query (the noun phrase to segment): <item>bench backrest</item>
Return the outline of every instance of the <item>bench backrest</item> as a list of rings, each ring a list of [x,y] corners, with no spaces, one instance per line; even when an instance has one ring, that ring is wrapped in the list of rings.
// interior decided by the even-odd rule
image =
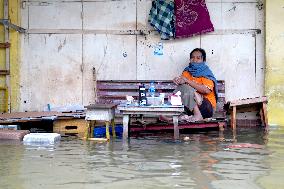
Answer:
[[[118,104],[126,102],[126,95],[133,96],[135,100],[138,100],[139,90],[139,85],[144,84],[147,92],[151,82],[150,80],[98,80],[96,84],[96,102],[104,104],[113,103]],[[225,116],[225,112],[223,108],[225,101],[225,81],[219,79],[217,83],[218,90],[218,94],[219,98],[218,98],[216,111],[214,117],[219,118],[217,117],[224,118]],[[162,80],[158,81],[155,81],[156,92],[161,93],[165,93],[166,98],[171,94],[172,94],[176,86],[171,80]]]

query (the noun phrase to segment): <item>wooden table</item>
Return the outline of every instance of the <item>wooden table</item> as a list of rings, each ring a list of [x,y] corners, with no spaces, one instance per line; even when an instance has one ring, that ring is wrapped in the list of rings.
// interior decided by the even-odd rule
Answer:
[[[116,104],[92,104],[94,105],[85,106],[86,109],[87,107],[86,115],[85,119],[89,121],[90,121],[88,131],[88,133],[86,137],[89,138],[89,136],[93,136],[93,133],[92,126],[95,126],[96,121],[104,121],[106,126],[106,137],[109,141],[110,138],[109,129],[110,122],[112,126],[112,133],[114,138],[115,136],[115,125],[114,121]],[[95,124],[91,124],[91,121],[95,122],[93,123]]]
[[[234,131],[236,128],[236,117],[237,111],[242,112],[259,111],[260,113],[262,124],[263,125],[264,125],[267,130],[268,126],[267,107],[267,103],[268,101],[266,96],[262,96],[262,97],[251,98],[235,100],[230,102],[230,106],[231,122],[231,127]]]
[[[122,111],[123,117],[123,139],[128,138],[128,132],[129,122],[130,116],[135,114],[146,115],[160,115],[171,116],[173,117],[174,129],[174,138],[177,139],[179,138],[178,118],[178,117],[183,111],[184,113],[184,106],[173,106],[169,105],[157,106],[139,106],[122,104],[117,106],[118,110]]]

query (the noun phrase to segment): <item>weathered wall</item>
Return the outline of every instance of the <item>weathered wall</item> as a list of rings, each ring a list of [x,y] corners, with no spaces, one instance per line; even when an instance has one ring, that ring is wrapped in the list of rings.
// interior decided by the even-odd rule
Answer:
[[[284,0],[275,0],[271,1],[267,0],[266,3],[266,47],[265,51],[266,55],[266,71],[265,92],[269,99],[269,107],[268,105],[269,121],[270,123],[284,126],[284,116],[283,112],[284,108],[284,47],[284,22],[283,18],[284,12]]]
[[[82,2],[73,0],[63,1],[58,0],[44,1],[35,1],[24,3],[21,10],[22,26],[28,29],[27,35],[22,35],[21,80],[21,93],[20,110],[42,110],[48,103],[55,105],[81,104],[85,105],[94,102],[94,90],[92,68],[96,68],[96,78],[101,79],[146,79],[150,80],[163,79],[170,79],[179,74],[187,64],[190,51],[196,47],[203,47],[208,53],[208,63],[214,72],[217,78],[226,80],[226,100],[259,96],[263,95],[264,81],[264,11],[261,5],[261,1],[253,0],[206,0],[207,4],[216,32],[181,40],[162,41],[163,47],[163,55],[154,55],[154,50],[160,40],[156,32],[153,32],[147,21],[151,0],[143,0],[97,1],[93,0]]]

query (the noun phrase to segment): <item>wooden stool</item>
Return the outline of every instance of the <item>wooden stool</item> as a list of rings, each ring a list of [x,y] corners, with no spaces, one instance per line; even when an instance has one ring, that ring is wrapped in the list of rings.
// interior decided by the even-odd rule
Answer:
[[[261,120],[263,125],[267,128],[268,127],[267,108],[267,101],[268,103],[267,97],[263,96],[264,97],[259,97],[253,98],[243,99],[232,101],[230,103],[231,124],[231,127],[234,131],[236,128],[236,116],[237,110],[241,110],[247,112],[249,112],[255,110],[260,111]]]
[[[86,117],[85,119],[89,121],[88,132],[87,134],[86,132],[86,139],[94,137],[93,136],[93,126],[95,126],[96,122],[99,121],[104,121],[106,126],[106,137],[108,141],[110,139],[109,128],[110,123],[112,126],[112,134],[114,138],[116,136],[115,131],[115,122],[114,124],[115,110],[116,104],[95,104],[93,105],[85,106],[86,109],[87,107]]]
[[[62,119],[58,119],[53,122],[53,132],[58,133],[62,135],[68,135],[72,136],[73,135],[83,138],[88,128],[88,123],[85,119],[73,118],[66,118]]]

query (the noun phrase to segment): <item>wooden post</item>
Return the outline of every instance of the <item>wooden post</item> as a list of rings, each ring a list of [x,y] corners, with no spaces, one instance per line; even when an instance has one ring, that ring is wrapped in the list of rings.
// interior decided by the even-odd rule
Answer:
[[[234,106],[232,107],[231,116],[231,127],[234,131],[236,128],[236,106]]]

